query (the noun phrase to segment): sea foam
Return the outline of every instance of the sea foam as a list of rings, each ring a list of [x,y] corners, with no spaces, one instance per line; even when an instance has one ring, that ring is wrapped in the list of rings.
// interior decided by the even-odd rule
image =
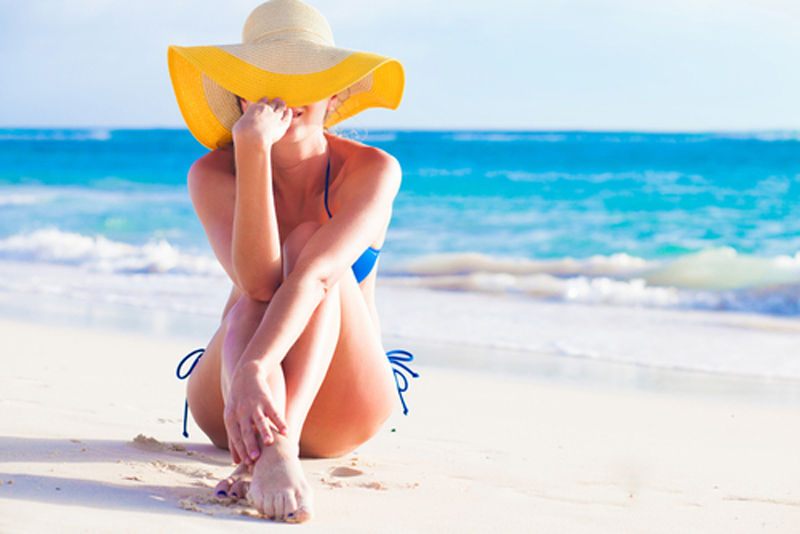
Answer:
[[[583,259],[564,258],[549,260],[499,258],[477,253],[428,255],[387,273],[386,283],[397,286],[485,293],[518,295],[547,300],[595,304],[715,310],[729,310],[787,315],[800,315],[800,252],[794,256],[782,255],[770,258],[739,254],[726,246],[664,260],[647,260],[625,254],[599,255]]]
[[[41,195],[22,193],[12,193],[4,194],[0,191],[0,207],[9,206],[22,206],[31,205],[46,201],[53,197],[51,195]]]
[[[176,247],[171,245],[164,239],[151,241],[141,246],[109,240],[101,235],[94,237],[52,229],[45,229],[26,234],[19,234],[0,240],[0,259],[33,263],[56,264],[78,266],[90,271],[113,273],[177,273],[197,275],[224,276],[224,272],[219,264],[214,258],[204,255],[183,253]]]

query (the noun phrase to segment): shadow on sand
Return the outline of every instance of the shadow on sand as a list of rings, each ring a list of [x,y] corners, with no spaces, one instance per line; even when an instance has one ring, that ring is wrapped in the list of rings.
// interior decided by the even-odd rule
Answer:
[[[178,506],[178,502],[185,494],[212,491],[192,483],[193,473],[208,473],[210,469],[231,466],[229,454],[210,445],[190,443],[185,446],[159,442],[117,441],[27,438],[0,436],[0,501],[20,500],[49,504],[153,513],[182,514],[187,512]],[[136,469],[157,469],[152,466],[160,466],[188,478],[187,484],[175,486],[145,483],[144,477],[126,476]],[[40,474],[44,471],[58,472],[57,466],[68,464],[63,471],[76,472],[75,464],[88,464],[107,463],[103,469],[87,468],[79,478]],[[226,519],[257,520],[253,518],[229,515]],[[53,465],[50,470],[37,465],[41,463]],[[26,463],[30,472],[21,472]],[[121,482],[108,481],[117,477]]]

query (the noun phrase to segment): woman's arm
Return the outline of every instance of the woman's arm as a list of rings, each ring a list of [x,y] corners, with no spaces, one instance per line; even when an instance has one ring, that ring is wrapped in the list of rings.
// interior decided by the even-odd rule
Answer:
[[[282,275],[281,246],[273,190],[271,157],[272,145],[282,137],[291,123],[291,112],[280,99],[269,100],[265,98],[253,103],[243,102],[244,113],[232,130],[235,154],[236,176],[236,194],[232,244],[232,262],[241,288],[246,295],[255,300],[269,301],[280,284]]]
[[[304,330],[315,310],[331,288],[350,270],[353,263],[384,229],[390,216],[392,203],[400,184],[400,167],[393,158],[377,150],[365,148],[348,161],[349,173],[337,191],[337,210],[333,218],[321,226],[309,240],[297,259],[295,267],[284,280],[268,307],[261,323],[242,356],[232,377],[231,391],[251,391],[259,383],[265,383],[267,377],[278,366]],[[252,455],[255,445],[251,436],[242,435],[242,429],[247,432],[255,425],[260,431],[264,443],[270,443],[272,439],[265,417],[271,421],[279,431],[286,432],[286,426],[281,416],[263,396],[257,399],[255,395],[234,395],[226,406],[226,424],[231,442],[243,458]]]
[[[295,267],[282,283],[281,290],[274,296],[263,321],[241,361],[258,361],[268,373],[277,366],[302,332],[317,306],[331,288],[348,272],[355,261],[386,227],[391,214],[392,204],[400,185],[401,173],[398,162],[389,155],[375,149],[365,148],[348,162],[346,171],[350,171],[337,191],[338,208],[334,216],[314,233],[298,257]]]
[[[252,299],[266,301],[271,299],[281,280],[281,248],[273,195],[270,155],[272,144],[283,135],[292,117],[280,100],[275,100],[271,105],[264,99],[256,103],[248,104],[242,118],[234,126],[234,150],[217,150],[198,160],[189,172],[189,189],[195,209],[203,225],[213,250],[234,284]]]
[[[232,231],[236,190],[232,149],[218,149],[203,156],[194,163],[188,172],[188,186],[192,203],[216,257],[234,284],[239,287],[239,282],[232,264]]]

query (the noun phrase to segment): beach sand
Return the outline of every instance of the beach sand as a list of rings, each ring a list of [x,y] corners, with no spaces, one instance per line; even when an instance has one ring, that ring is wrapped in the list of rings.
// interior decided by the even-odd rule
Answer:
[[[792,403],[746,402],[695,395],[668,394],[633,388],[623,390],[474,371],[419,366],[422,377],[412,382],[407,398],[412,413],[406,418],[397,411],[377,437],[351,455],[337,459],[302,462],[315,493],[316,517],[305,526],[284,526],[260,519],[246,503],[219,502],[211,496],[213,486],[232,469],[228,453],[215,449],[192,423],[188,441],[180,437],[184,386],[173,377],[178,357],[194,348],[182,342],[138,335],[4,321],[0,322],[3,370],[0,374],[0,533],[76,532],[264,532],[290,527],[308,532],[380,532],[739,533],[800,531],[800,408]],[[456,350],[443,345],[426,350]]]

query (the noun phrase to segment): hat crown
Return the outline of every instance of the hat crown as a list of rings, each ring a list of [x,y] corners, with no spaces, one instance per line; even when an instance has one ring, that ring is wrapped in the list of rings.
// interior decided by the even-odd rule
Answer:
[[[242,39],[243,43],[264,43],[277,40],[305,40],[328,45],[334,44],[331,28],[322,14],[313,7],[298,0],[271,0],[255,8],[246,21],[243,30]]]

